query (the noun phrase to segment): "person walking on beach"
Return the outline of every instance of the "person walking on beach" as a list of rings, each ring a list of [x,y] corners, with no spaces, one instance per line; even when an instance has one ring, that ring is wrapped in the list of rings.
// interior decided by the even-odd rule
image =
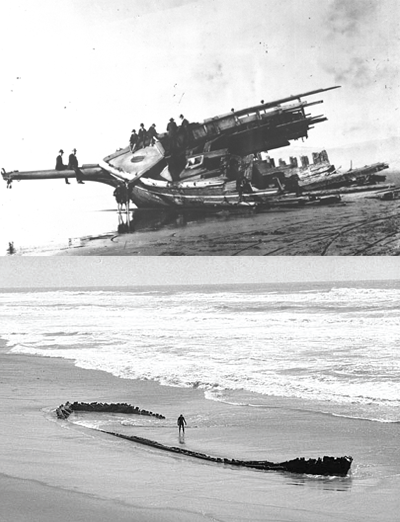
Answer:
[[[184,435],[185,432],[185,424],[187,424],[185,419],[182,414],[178,417],[177,424],[179,428],[179,435],[181,435],[181,429]]]

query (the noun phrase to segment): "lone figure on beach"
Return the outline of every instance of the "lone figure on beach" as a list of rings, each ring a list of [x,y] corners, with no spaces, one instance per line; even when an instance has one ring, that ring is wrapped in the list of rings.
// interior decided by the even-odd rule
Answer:
[[[181,433],[181,429],[184,435],[185,432],[185,424],[187,424],[185,419],[182,414],[178,417],[177,424],[179,428],[179,436]]]

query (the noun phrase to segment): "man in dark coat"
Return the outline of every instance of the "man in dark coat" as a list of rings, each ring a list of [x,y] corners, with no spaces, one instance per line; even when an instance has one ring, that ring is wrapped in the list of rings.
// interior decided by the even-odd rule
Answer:
[[[175,137],[177,130],[177,125],[174,119],[175,118],[170,118],[169,122],[167,126],[167,131],[170,138]]]
[[[152,147],[155,143],[155,138],[159,137],[155,127],[157,126],[153,123],[151,127],[148,129],[147,134],[147,135],[149,139],[149,143]]]
[[[189,124],[188,120],[181,114],[180,117],[181,121],[181,125],[179,131],[179,133],[181,137],[181,141],[183,146],[186,146],[188,140],[188,136]]]
[[[78,161],[76,155],[77,150],[73,149],[71,154],[69,155],[69,159],[68,168],[74,170],[76,176],[77,182],[77,183],[81,184],[85,184],[82,180],[82,173],[78,167]]]
[[[60,149],[59,154],[56,159],[56,165],[55,169],[58,171],[62,171],[67,169],[68,167],[65,165],[64,165],[62,156],[64,152],[62,149]],[[68,178],[65,178],[65,183],[68,184],[69,184]]]
[[[187,130],[189,123],[187,119],[181,114],[180,116],[181,122],[181,127],[186,130],[184,131],[187,132]]]
[[[142,124],[141,122],[140,127],[138,134],[138,145],[139,149],[140,147],[144,148],[146,145],[146,141],[147,133],[143,123]]]
[[[169,143],[170,151],[173,152],[175,151],[177,144],[177,134],[178,128],[176,123],[173,118],[170,118],[170,120],[167,126],[167,130],[169,139]]]
[[[138,136],[135,129],[133,129],[131,134],[129,142],[130,144],[130,148],[131,152],[134,152],[138,141]]]

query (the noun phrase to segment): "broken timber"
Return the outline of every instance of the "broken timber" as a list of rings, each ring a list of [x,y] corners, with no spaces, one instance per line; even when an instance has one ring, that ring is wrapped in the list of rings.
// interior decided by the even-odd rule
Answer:
[[[352,457],[347,456],[341,457],[332,457],[324,456],[323,458],[313,459],[298,458],[291,460],[278,463],[274,463],[269,461],[248,461],[216,457],[201,453],[176,447],[165,445],[156,441],[136,436],[130,436],[114,432],[103,430],[96,430],[104,433],[161,450],[183,455],[207,461],[238,467],[243,467],[265,471],[284,471],[294,473],[317,475],[323,475],[346,476],[352,464]],[[153,416],[160,419],[166,419],[163,415],[140,409],[126,403],[100,403],[96,402],[90,403],[67,402],[58,407],[55,411],[58,418],[65,420],[75,411],[133,414]]]

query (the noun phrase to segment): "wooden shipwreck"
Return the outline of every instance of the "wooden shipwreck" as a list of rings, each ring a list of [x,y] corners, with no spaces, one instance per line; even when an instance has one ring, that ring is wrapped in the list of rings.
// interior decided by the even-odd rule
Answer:
[[[332,87],[290,96],[237,111],[206,119],[200,123],[187,123],[171,131],[160,134],[155,138],[144,140],[132,150],[128,147],[117,151],[97,163],[79,166],[79,175],[83,180],[105,183],[113,187],[123,188],[125,202],[130,200],[138,207],[176,206],[181,207],[223,207],[235,205],[253,205],[266,201],[287,191],[277,177],[274,186],[265,186],[257,181],[257,174],[253,178],[257,156],[260,152],[272,150],[289,145],[291,141],[308,137],[309,130],[327,118],[322,115],[313,116],[305,111],[308,107],[320,104],[323,100],[308,102],[303,98],[338,88]],[[75,170],[58,170],[54,169],[22,172],[16,171],[8,172],[3,169],[1,174],[10,187],[14,180],[66,179],[78,176]]]
[[[306,97],[339,88],[335,86],[290,96],[237,111],[206,119],[200,123],[186,123],[167,132],[144,139],[133,148],[127,147],[110,154],[98,163],[82,165],[79,169],[79,177],[85,181],[93,181],[107,184],[115,188],[114,194],[118,202],[128,207],[131,200],[138,208],[166,207],[201,208],[286,205],[323,203],[327,197],[308,193],[312,191],[359,183],[360,179],[370,179],[369,174],[389,167],[382,163],[345,173],[340,173],[330,164],[325,152],[316,154],[312,165],[303,156],[299,166],[296,158],[291,158],[289,166],[284,161],[276,165],[271,158],[263,158],[266,152],[290,145],[291,141],[306,138],[311,128],[327,119],[323,114],[313,116],[305,111],[308,107],[320,104],[322,100],[310,102],[302,100]],[[78,176],[75,170],[46,170],[19,172],[6,172],[3,168],[2,175],[10,188],[13,180],[66,179]],[[339,197],[334,201],[329,197],[328,203],[338,201]]]
[[[324,456],[323,458],[312,459],[298,458],[278,463],[265,460],[261,461],[251,461],[218,457],[212,456],[202,453],[184,449],[180,447],[169,446],[150,439],[102,430],[97,430],[104,433],[157,449],[215,463],[238,467],[243,467],[263,471],[280,471],[303,474],[330,476],[346,476],[350,469],[353,460],[351,456],[335,457]],[[144,410],[126,403],[102,403],[94,402],[90,403],[76,402],[72,403],[68,402],[59,406],[55,411],[57,418],[61,420],[66,420],[74,411],[81,412],[115,413],[144,415],[161,419],[166,419],[163,415]]]

